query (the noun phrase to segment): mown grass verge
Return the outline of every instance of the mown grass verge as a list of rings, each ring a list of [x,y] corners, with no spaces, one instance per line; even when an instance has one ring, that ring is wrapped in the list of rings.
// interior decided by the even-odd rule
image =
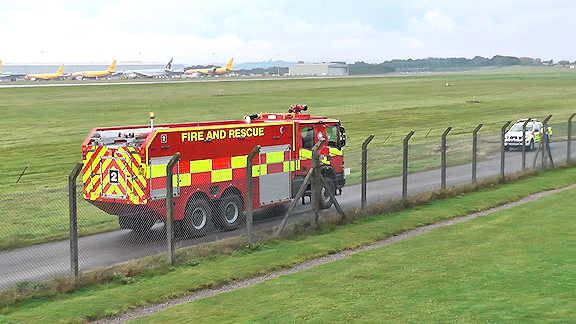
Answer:
[[[547,172],[537,177],[531,177],[498,186],[490,182],[483,182],[484,188],[467,194],[463,193],[476,188],[463,186],[435,194],[429,194],[412,199],[411,204],[420,206],[434,197],[457,196],[451,199],[435,200],[426,205],[393,213],[354,219],[359,213],[352,211],[348,215],[352,222],[343,226],[325,226],[310,235],[301,235],[298,227],[293,229],[288,239],[278,240],[264,237],[258,243],[248,246],[242,238],[210,245],[199,246],[178,251],[179,265],[175,267],[168,266],[165,255],[151,257],[139,262],[132,262],[109,269],[101,269],[82,276],[75,287],[70,285],[64,277],[44,284],[30,283],[21,283],[14,289],[3,291],[0,297],[2,304],[0,322],[10,323],[59,322],[81,322],[118,314],[132,308],[185,295],[193,291],[255,276],[279,269],[286,268],[310,259],[368,244],[422,225],[429,224],[497,206],[537,192],[566,186],[576,182],[576,167],[561,170]],[[393,203],[387,203],[380,207],[372,206],[371,210],[376,213],[391,210]]]
[[[576,244],[574,215],[576,187],[540,199],[465,222],[445,227],[381,248],[359,253],[344,259],[312,268],[306,271],[278,277],[247,288],[216,295],[166,309],[159,313],[134,321],[134,323],[222,323],[379,323],[384,322],[405,323],[409,322],[426,323],[531,323],[568,323],[576,319]]]

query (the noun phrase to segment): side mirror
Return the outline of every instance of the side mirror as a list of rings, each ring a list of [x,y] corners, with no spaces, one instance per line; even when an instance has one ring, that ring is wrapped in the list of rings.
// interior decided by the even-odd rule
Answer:
[[[341,148],[345,146],[346,144],[346,139],[345,128],[342,126],[340,126],[339,129],[340,133],[339,142],[339,148]]]

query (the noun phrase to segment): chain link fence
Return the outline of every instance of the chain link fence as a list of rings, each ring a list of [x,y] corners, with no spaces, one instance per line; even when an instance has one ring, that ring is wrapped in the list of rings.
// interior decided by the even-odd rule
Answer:
[[[4,223],[0,230],[0,288],[7,288],[24,281],[38,281],[71,274],[69,187],[60,188],[0,196],[0,216]],[[145,207],[135,205],[129,206],[109,205],[87,202],[82,195],[82,181],[78,179],[77,190],[78,270],[85,271],[151,255],[167,253],[166,199],[159,199]],[[408,142],[408,160],[405,166],[403,141],[406,135],[391,134],[382,138],[376,136],[367,147],[366,174],[368,203],[401,198],[405,187],[408,194],[441,188],[442,174],[442,142],[440,138],[445,129],[416,130]],[[247,200],[235,187],[247,187],[246,176],[238,177],[235,173],[246,172],[246,168],[222,168],[222,176],[233,173],[240,180],[233,186],[222,188],[208,187],[193,195],[183,192],[189,190],[185,183],[204,182],[206,176],[215,176],[204,172],[192,172],[185,175],[181,172],[186,166],[181,163],[175,167],[175,184],[174,211],[174,245],[176,249],[235,236],[250,234],[247,229]],[[473,182],[473,163],[476,159],[476,174],[479,179],[499,175],[503,166],[506,173],[521,171],[523,160],[527,169],[548,168],[559,164],[576,155],[568,150],[568,142],[574,148],[569,122],[550,124],[553,130],[550,140],[550,155],[543,149],[526,152],[524,159],[522,150],[514,149],[506,152],[503,164],[501,160],[502,138],[501,125],[483,125],[477,136],[477,151],[473,152],[473,138],[470,134],[476,126],[452,128],[447,134],[446,147],[446,181],[448,185]],[[342,196],[335,197],[345,209],[360,207],[363,155],[360,147],[346,147],[345,164],[350,170]],[[268,179],[272,185],[264,186],[258,180],[252,185],[257,197],[263,197],[256,205],[278,199],[283,201],[295,196],[298,188],[291,188],[285,192],[273,185],[275,181],[284,181],[289,174],[275,166],[257,163],[253,166],[252,174],[257,177],[276,174]],[[252,231],[276,228],[285,216],[288,204],[253,212]],[[304,197],[296,201],[293,207],[297,215],[290,218],[293,222],[306,216],[310,209],[310,197]],[[16,177],[22,171],[10,170],[9,175]],[[22,175],[25,182],[32,173]],[[320,193],[320,200],[330,198]],[[189,201],[181,201],[182,197],[189,197]],[[288,165],[289,170],[293,170],[295,165]],[[212,199],[211,194],[221,198]],[[546,160],[541,159],[544,151]]]

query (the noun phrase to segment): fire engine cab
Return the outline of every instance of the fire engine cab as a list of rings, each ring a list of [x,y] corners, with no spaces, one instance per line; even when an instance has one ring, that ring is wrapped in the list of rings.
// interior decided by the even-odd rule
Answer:
[[[252,174],[253,180],[253,208],[257,209],[290,202],[295,196],[311,166],[312,148],[319,140],[326,139],[320,150],[322,165],[322,174],[328,186],[322,189],[320,208],[328,208],[333,204],[326,189],[339,194],[345,183],[343,149],[346,142],[345,130],[338,119],[316,117],[302,113],[308,108],[304,105],[293,105],[288,113],[265,113],[247,116],[240,120],[154,125],[152,112],[150,126],[138,126],[94,128],[82,145],[83,171],[83,193],[85,200],[109,214],[118,216],[120,227],[140,232],[149,230],[157,220],[166,220],[166,166],[174,155],[179,152],[180,158],[173,170],[174,216],[177,232],[187,236],[203,236],[212,223],[219,229],[230,230],[237,228],[244,220],[247,189],[247,156],[258,144],[262,147],[253,160]],[[308,187],[305,195],[311,195]]]

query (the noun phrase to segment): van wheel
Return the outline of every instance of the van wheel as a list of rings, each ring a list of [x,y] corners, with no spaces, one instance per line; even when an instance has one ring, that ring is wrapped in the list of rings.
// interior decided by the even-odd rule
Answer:
[[[244,222],[244,215],[243,200],[240,196],[233,194],[227,195],[222,198],[219,205],[217,218],[215,220],[215,225],[223,230],[233,230],[239,227],[240,224]]]
[[[184,236],[191,237],[200,237],[206,235],[208,225],[211,221],[212,217],[212,213],[207,201],[203,199],[198,200],[191,198],[188,202],[185,209],[184,218],[182,224],[182,231]]]
[[[321,190],[320,196],[320,200],[319,205],[321,209],[328,209],[332,206],[333,202],[327,190],[330,190],[335,196],[336,192],[334,182],[334,180],[330,177],[324,177],[324,181],[325,181],[328,187],[323,186]]]

